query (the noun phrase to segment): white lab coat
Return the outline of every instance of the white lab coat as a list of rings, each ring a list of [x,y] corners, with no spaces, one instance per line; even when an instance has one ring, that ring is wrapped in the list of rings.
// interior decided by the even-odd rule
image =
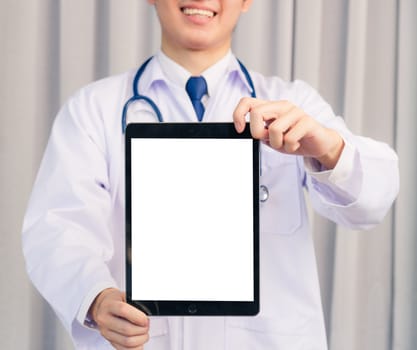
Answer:
[[[301,349],[322,350],[327,348],[314,253],[302,188],[307,185],[313,207],[320,213],[340,224],[359,229],[366,229],[382,220],[398,192],[399,180],[396,154],[385,144],[353,135],[347,130],[342,119],[334,116],[332,110],[313,89],[303,82],[286,83],[276,77],[270,78],[251,72],[258,97],[267,100],[287,99],[299,106],[322,123],[339,131],[345,140],[346,148],[335,170],[317,173],[307,172],[304,158],[280,154],[266,146],[262,147],[262,176],[259,182],[269,187],[270,198],[260,205],[260,270],[261,310],[257,317],[151,318],[150,337],[146,349],[157,350],[178,349],[205,350],[235,349],[292,350]],[[98,292],[107,287],[124,288],[124,137],[121,132],[121,117],[123,104],[131,95],[133,71],[94,83],[80,90],[65,104],[55,121],[29,204],[23,227],[23,244],[28,272],[34,284],[52,306],[72,337],[78,349],[110,349],[110,345],[97,332],[82,325],[89,306]],[[185,90],[166,80],[156,58],[150,62],[140,82],[140,90],[156,101],[166,121],[195,121],[195,115]],[[241,97],[249,95],[249,88],[236,62],[232,60],[227,74],[206,106],[205,121],[231,121],[233,111]],[[141,104],[134,106],[143,121],[156,120],[149,107]]]

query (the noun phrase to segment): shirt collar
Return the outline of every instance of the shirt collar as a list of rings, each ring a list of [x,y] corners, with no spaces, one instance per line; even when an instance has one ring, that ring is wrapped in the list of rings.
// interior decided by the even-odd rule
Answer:
[[[208,95],[213,97],[218,87],[219,83],[226,74],[230,72],[230,68],[235,69],[233,64],[236,60],[230,50],[229,50],[226,55],[213,65],[200,74],[206,79],[208,90]],[[162,70],[169,81],[180,87],[185,89],[187,81],[191,76],[191,73],[168,57],[160,49],[156,55],[156,57],[159,61]]]
[[[191,75],[187,70],[164,54],[160,49],[156,54],[154,58],[150,61],[148,66],[145,70],[145,74],[141,78],[139,91],[147,91],[151,86],[153,84],[159,81],[167,81],[184,89],[187,81]],[[208,95],[213,96],[219,87],[219,83],[224,76],[234,73],[238,75],[240,79],[246,86],[250,92],[253,92],[236,58],[229,49],[229,51],[225,56],[212,66],[210,67],[201,74],[206,80],[208,88]]]
[[[248,78],[244,73],[239,63],[238,59],[234,56],[233,55],[231,56],[235,59],[230,60],[229,65],[227,70],[229,75],[234,74],[238,76],[243,84],[245,85],[248,90],[248,91],[251,95],[254,91],[249,83]]]
[[[165,76],[167,80],[178,86],[185,87],[187,81],[190,76],[190,74],[187,70],[164,54],[160,49],[155,55],[155,59],[158,60],[161,69]]]

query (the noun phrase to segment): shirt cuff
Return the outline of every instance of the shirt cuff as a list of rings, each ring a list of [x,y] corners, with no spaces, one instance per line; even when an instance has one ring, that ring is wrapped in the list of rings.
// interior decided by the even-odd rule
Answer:
[[[355,149],[353,145],[345,140],[344,141],[344,147],[339,159],[334,169],[328,170],[315,159],[306,157],[304,159],[307,171],[318,180],[329,181],[336,183],[344,180],[351,177],[354,169]]]
[[[114,284],[107,282],[101,283],[96,285],[91,289],[84,299],[79,310],[76,318],[79,323],[83,326],[87,328],[91,328],[95,329],[97,326],[95,322],[93,321],[88,313],[89,310],[96,297],[104,290],[110,288],[119,288]]]
[[[313,184],[320,193],[320,185],[327,189],[321,194],[328,193],[328,188],[332,188],[335,193],[338,197],[342,197],[341,202],[350,202],[355,200],[359,196],[361,181],[361,173],[362,173],[358,154],[354,146],[344,139],[345,144],[344,148],[338,161],[334,169],[328,170],[321,165],[316,159],[304,157],[304,162],[307,173],[311,176]]]

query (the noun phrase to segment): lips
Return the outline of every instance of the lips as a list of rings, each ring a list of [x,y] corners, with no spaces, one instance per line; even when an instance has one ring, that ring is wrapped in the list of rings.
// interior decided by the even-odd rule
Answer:
[[[198,16],[210,18],[214,17],[216,14],[215,12],[208,10],[204,9],[190,8],[185,7],[181,9],[184,14],[188,16]]]

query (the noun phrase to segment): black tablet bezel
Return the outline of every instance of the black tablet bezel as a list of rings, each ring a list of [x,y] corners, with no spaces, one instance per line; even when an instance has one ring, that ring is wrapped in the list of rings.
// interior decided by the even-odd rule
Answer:
[[[253,316],[259,312],[259,141],[252,138],[247,124],[243,133],[237,133],[232,123],[132,123],[127,126],[125,136],[125,175],[126,211],[125,215],[126,239],[126,301],[149,315],[164,316]],[[254,250],[253,255],[254,301],[178,301],[174,300],[170,301],[146,301],[132,300],[131,252],[131,175],[131,142],[132,138],[203,138],[228,139],[251,138],[253,145],[253,245]]]

